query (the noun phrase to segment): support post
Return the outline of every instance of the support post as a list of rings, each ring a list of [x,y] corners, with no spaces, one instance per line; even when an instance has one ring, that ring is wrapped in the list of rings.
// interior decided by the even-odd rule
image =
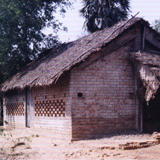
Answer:
[[[143,29],[142,42],[142,48],[144,51],[145,47],[145,35],[146,27],[145,25]]]

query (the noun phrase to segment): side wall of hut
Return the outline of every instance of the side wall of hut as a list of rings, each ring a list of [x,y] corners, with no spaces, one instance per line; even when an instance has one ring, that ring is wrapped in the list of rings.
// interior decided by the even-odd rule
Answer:
[[[6,126],[12,128],[18,128],[25,127],[25,108],[26,104],[25,97],[25,91],[11,91],[13,92],[8,92],[6,93],[3,101],[3,104],[4,108],[3,106],[4,118],[3,116],[4,120],[4,126]]]
[[[66,74],[66,75],[61,77],[55,85],[53,85],[46,87],[35,87],[31,89],[26,89],[23,91],[16,91],[16,90],[6,93],[5,97],[4,98],[4,118],[5,126],[7,126],[13,129],[16,128],[22,128],[29,127],[34,129],[43,132],[43,131],[49,133],[48,131],[50,131],[50,135],[54,137],[54,138],[63,139],[68,139],[70,140],[72,135],[71,132],[71,103],[69,93],[69,86],[70,74]]]
[[[73,140],[80,139],[93,138],[93,137],[105,135],[112,132],[125,130],[132,129],[136,129],[138,122],[138,104],[136,104],[137,100],[135,96],[135,80],[133,68],[131,64],[128,59],[128,53],[129,48],[132,43],[128,44],[129,45],[121,48],[116,51],[98,59],[99,60],[94,60],[103,53],[97,53],[90,57],[83,63],[75,68],[71,72],[71,85],[70,85],[72,101],[72,135]]]
[[[50,133],[55,137],[53,138],[64,139],[71,139],[71,105],[69,93],[69,85],[70,75],[69,73],[60,78],[57,83],[47,87],[42,87],[34,88],[33,91],[33,108],[32,115],[31,128],[39,129],[45,131],[51,131]]]

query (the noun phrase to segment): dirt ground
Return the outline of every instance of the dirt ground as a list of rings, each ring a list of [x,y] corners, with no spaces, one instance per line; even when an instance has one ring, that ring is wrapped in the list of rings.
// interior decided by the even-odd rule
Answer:
[[[0,160],[58,160],[114,160],[160,160],[160,144],[148,147],[127,150],[119,149],[119,144],[125,144],[128,142],[140,142],[140,143],[153,140],[153,138],[148,134],[129,133],[125,134],[117,135],[109,135],[104,138],[92,140],[87,140],[72,142],[60,141],[54,140],[51,136],[47,136],[41,133],[31,131],[30,129],[22,130],[5,130],[1,129],[0,142]]]

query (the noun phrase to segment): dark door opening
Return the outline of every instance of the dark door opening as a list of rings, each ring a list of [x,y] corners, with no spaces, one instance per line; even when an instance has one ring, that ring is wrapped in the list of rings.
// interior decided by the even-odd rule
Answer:
[[[151,99],[148,106],[146,102],[144,102],[143,107],[143,132],[147,133],[151,133],[156,132],[154,131],[160,132],[160,90],[158,90],[157,94],[156,94],[154,99]]]
[[[30,90],[26,89],[26,127],[30,127],[30,98],[29,91]]]

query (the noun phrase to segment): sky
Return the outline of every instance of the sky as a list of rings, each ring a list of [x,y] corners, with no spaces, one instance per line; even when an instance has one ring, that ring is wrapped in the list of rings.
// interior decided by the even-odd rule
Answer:
[[[58,15],[57,17],[63,24],[64,27],[65,25],[68,29],[68,32],[66,32],[62,31],[58,32],[59,37],[62,42],[67,42],[75,40],[81,37],[86,34],[84,29],[83,27],[84,21],[85,21],[83,17],[80,16],[79,11],[82,7],[83,6],[82,1],[83,0],[72,0],[73,4],[73,9],[71,9],[67,10],[67,11],[64,18],[63,18]],[[132,11],[130,15],[134,15],[139,12],[138,17],[141,17],[148,21],[149,21],[150,24],[154,24],[153,23],[155,19],[160,19],[160,0],[130,0],[131,11]],[[44,32],[49,33],[51,32],[51,29],[49,29]]]

